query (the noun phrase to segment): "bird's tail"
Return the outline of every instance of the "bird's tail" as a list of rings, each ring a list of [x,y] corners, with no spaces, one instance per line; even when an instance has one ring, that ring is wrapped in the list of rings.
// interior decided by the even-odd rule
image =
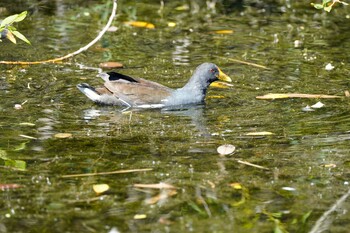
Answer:
[[[77,85],[77,88],[91,100],[95,102],[100,102],[101,95],[95,90],[96,89],[90,86],[91,85],[84,83],[82,83]]]

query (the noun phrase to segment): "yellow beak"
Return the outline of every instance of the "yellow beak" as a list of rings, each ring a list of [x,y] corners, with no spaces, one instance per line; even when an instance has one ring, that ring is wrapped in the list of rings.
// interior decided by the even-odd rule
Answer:
[[[218,68],[219,73],[217,78],[220,80],[228,82],[232,82],[232,80],[229,76],[224,73],[219,69]]]

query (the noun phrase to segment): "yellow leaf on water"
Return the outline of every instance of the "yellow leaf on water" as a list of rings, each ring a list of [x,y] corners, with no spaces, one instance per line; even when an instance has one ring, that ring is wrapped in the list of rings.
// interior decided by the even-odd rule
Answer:
[[[275,133],[264,131],[260,132],[252,132],[245,134],[248,136],[265,136],[272,135]]]
[[[176,25],[176,23],[174,22],[168,22],[168,27],[175,27]]]
[[[155,25],[151,23],[142,21],[127,21],[129,22],[124,22],[124,24],[129,25],[135,27],[146,28],[150,29],[154,29],[155,27]]]
[[[53,136],[56,138],[68,138],[72,137],[72,134],[68,133],[58,133]]]
[[[109,190],[109,185],[107,184],[95,184],[97,185],[93,185],[93,190],[96,192],[94,193],[100,194],[105,192]]]
[[[221,155],[227,155],[233,153],[235,150],[235,146],[234,146],[230,144],[224,144],[226,145],[222,145],[217,148],[217,152]]]
[[[134,219],[137,220],[143,219],[147,218],[147,215],[145,214],[136,214],[135,216],[134,214]]]
[[[239,183],[231,183],[230,186],[235,189],[242,189],[242,185]]]
[[[232,30],[217,30],[215,31],[214,32],[214,33],[219,34],[233,34],[234,31]]]

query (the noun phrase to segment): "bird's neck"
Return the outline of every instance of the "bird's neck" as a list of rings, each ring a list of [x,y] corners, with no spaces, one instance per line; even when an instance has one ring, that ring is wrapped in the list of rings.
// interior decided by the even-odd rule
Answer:
[[[210,83],[204,83],[200,81],[202,80],[196,79],[192,77],[188,82],[183,88],[183,89],[188,90],[197,91],[195,90],[202,92],[205,96],[207,88],[209,87]]]

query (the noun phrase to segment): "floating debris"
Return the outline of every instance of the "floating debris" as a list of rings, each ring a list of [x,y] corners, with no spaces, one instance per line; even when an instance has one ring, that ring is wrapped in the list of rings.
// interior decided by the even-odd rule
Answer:
[[[72,134],[70,133],[58,133],[53,136],[56,138],[71,138],[72,136]]]
[[[325,66],[325,70],[330,71],[334,69],[335,67],[330,63],[329,63]]]
[[[119,62],[102,62],[104,63],[100,63],[99,66],[99,67],[104,68],[110,69],[119,68],[123,68],[123,64]]]
[[[274,133],[266,131],[261,131],[263,132],[252,132],[245,134],[248,136],[263,136],[274,135]]]
[[[317,103],[311,106],[311,108],[316,109],[318,109],[324,107],[324,104],[321,102],[317,102]]]
[[[94,190],[96,194],[101,194],[109,190],[109,185],[107,184],[95,184],[97,185],[93,185],[93,190]]]
[[[316,110],[312,109],[308,104],[306,107],[302,108],[302,111],[307,112],[311,112]]]
[[[174,22],[168,22],[168,27],[175,27],[176,25],[176,23]]]
[[[137,220],[146,219],[147,217],[147,215],[145,214],[136,214],[135,216],[134,214],[134,219]]]
[[[333,95],[315,94],[311,94],[293,93],[284,93],[286,94],[280,93],[270,93],[262,96],[257,96],[256,99],[268,100],[273,99],[277,99],[296,98],[311,98],[322,99],[326,99],[343,98],[340,96]]]
[[[234,145],[228,144],[224,144],[226,145],[222,145],[217,148],[217,152],[221,155],[227,155],[233,153],[235,150],[236,149]]]
[[[155,27],[155,25],[151,23],[142,21],[127,21],[129,22],[124,22],[124,24],[135,27],[145,28],[150,29],[154,29]]]

